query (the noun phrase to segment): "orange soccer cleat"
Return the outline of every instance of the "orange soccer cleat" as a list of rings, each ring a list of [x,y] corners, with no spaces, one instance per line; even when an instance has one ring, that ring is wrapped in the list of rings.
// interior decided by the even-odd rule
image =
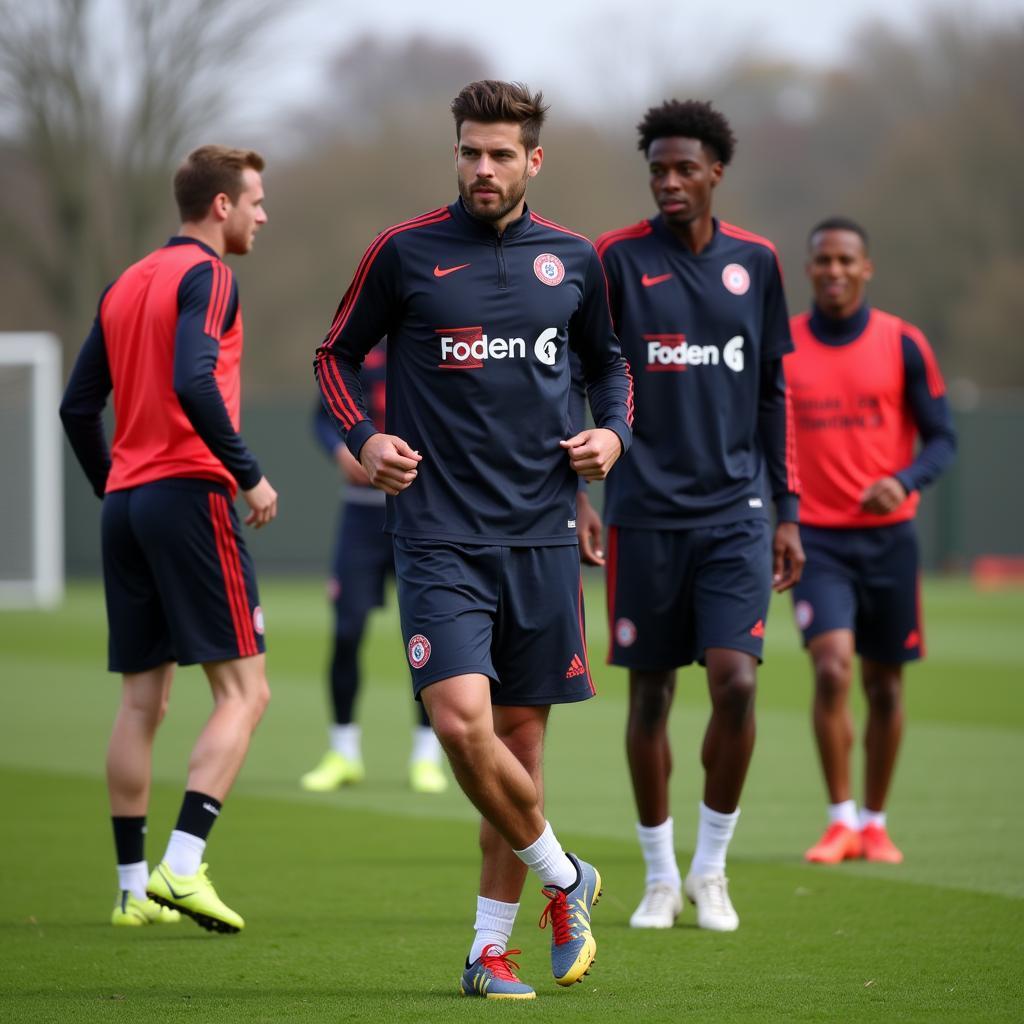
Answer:
[[[860,835],[863,857],[869,861],[897,864],[903,862],[903,854],[890,839],[884,826],[869,824],[862,829]]]
[[[806,861],[813,863],[835,864],[847,859],[856,859],[862,855],[862,834],[837,820],[829,826],[818,843],[806,851],[804,856]]]

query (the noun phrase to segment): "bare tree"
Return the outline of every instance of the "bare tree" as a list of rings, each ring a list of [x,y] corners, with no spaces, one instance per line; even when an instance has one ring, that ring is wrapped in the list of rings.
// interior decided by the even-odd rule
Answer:
[[[0,0],[0,131],[3,163],[0,193],[0,231],[18,247],[19,260],[39,288],[62,334],[80,334],[98,289],[125,262],[142,254],[167,216],[167,175],[199,133],[220,122],[237,93],[237,74],[270,21],[270,0],[36,0],[31,4]]]

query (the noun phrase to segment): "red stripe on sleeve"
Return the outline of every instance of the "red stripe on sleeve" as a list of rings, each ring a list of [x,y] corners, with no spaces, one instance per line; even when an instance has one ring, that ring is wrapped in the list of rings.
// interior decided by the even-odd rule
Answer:
[[[248,602],[236,539],[232,528],[226,500],[222,495],[210,492],[209,500],[219,558],[240,657],[251,656],[259,652],[248,606]]]
[[[216,315],[216,321],[215,325],[218,339],[222,336],[224,331],[224,323],[227,311],[230,301],[233,279],[231,270],[221,263],[222,277],[221,302]]]
[[[603,257],[606,250],[616,243],[627,239],[644,237],[652,232],[653,228],[648,220],[644,220],[632,226],[607,232],[599,236],[595,244],[599,257]]]
[[[213,261],[211,265],[212,273],[211,290],[204,330],[206,334],[218,340],[222,338],[223,328],[223,317],[224,301],[223,296],[225,284],[226,270],[223,264],[218,261]]]
[[[920,330],[904,321],[903,327],[906,334],[919,350],[925,365],[927,385],[932,398],[938,398],[945,394],[945,383],[932,348]]]
[[[348,319],[352,309],[360,293],[370,268],[383,246],[395,235],[414,228],[442,222],[451,216],[446,206],[390,228],[380,234],[367,248],[325,340],[323,347],[332,347]]]
[[[211,263],[211,285],[210,294],[204,326],[204,332],[210,336],[214,336],[214,322],[213,313],[216,303],[216,298],[218,282],[219,278],[218,273],[218,263],[215,261]]]
[[[786,433],[785,452],[785,458],[787,473],[787,488],[790,493],[799,494],[801,490],[798,471],[798,463],[796,446],[795,425],[791,391],[787,383],[785,387],[785,429]]]
[[[542,217],[531,210],[531,220],[543,226],[575,237],[592,244],[589,238],[562,225]]]
[[[351,429],[357,420],[353,413],[354,403],[350,407],[346,406],[344,397],[338,389],[336,382],[339,375],[334,365],[325,352],[321,351],[317,355],[316,360],[322,392],[327,401],[331,413],[342,423],[346,430]]]
[[[625,370],[628,381],[627,410],[627,425],[632,429],[634,418],[634,380],[629,362],[625,360]]]

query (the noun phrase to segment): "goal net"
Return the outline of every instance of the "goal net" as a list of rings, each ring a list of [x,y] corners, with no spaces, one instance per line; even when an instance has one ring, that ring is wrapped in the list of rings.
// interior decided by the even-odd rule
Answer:
[[[58,413],[61,389],[61,350],[55,335],[44,333],[0,333],[0,607],[53,607],[62,600],[64,583],[62,454],[62,434]]]

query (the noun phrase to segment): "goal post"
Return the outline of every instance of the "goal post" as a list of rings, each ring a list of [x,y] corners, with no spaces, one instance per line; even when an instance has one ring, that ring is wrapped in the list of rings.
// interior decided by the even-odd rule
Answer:
[[[58,412],[61,393],[61,346],[53,333],[0,333],[0,608],[55,607],[62,601],[64,588],[64,510],[63,506],[62,433]]]

